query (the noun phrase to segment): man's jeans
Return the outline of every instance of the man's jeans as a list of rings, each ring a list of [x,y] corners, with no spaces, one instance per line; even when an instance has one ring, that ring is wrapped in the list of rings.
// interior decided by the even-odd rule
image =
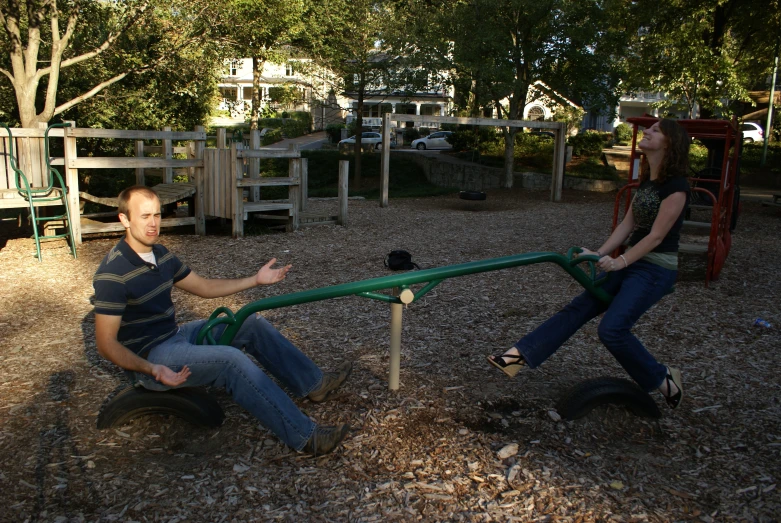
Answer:
[[[247,319],[233,340],[233,346],[194,345],[198,332],[207,320],[195,321],[182,325],[177,335],[156,346],[148,354],[146,359],[152,363],[164,365],[177,372],[186,365],[192,373],[181,387],[209,386],[224,387],[234,400],[252,414],[285,443],[296,450],[302,449],[315,429],[315,423],[300,411],[290,397],[239,348],[243,347],[272,375],[294,395],[304,397],[321,384],[324,374],[319,368],[261,316],[256,314]],[[144,387],[151,390],[166,390],[170,388],[158,382],[151,376],[141,373],[134,373],[137,381]],[[214,330],[216,338],[225,328],[220,326]]]
[[[669,291],[676,279],[677,271],[641,260],[622,270],[608,273],[608,280],[601,286],[614,297],[610,305],[605,305],[587,291],[583,292],[562,310],[520,340],[515,345],[531,368],[539,366],[566,342],[585,323],[604,312],[604,316],[598,327],[599,338],[627,372],[645,392],[659,388],[666,375],[666,367],[659,363],[630,331],[637,320]]]

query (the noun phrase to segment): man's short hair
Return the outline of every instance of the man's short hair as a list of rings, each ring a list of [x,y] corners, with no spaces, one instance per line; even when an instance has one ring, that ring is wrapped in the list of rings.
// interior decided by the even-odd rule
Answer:
[[[118,214],[125,214],[129,219],[129,212],[128,205],[131,198],[134,194],[142,195],[150,199],[155,198],[159,200],[158,194],[150,187],[140,185],[136,185],[124,189],[118,196]]]

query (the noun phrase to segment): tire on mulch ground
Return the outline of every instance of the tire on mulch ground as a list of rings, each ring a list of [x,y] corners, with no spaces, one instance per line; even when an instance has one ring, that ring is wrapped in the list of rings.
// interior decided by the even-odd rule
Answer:
[[[465,200],[479,201],[486,200],[486,193],[478,191],[459,191],[459,198]]]
[[[97,429],[104,429],[123,425],[132,419],[145,415],[154,414],[174,415],[195,425],[206,427],[217,427],[221,425],[224,419],[224,413],[216,399],[205,391],[192,388],[174,389],[166,391],[152,391],[139,387],[130,387],[121,391],[102,408],[97,420]]]
[[[583,381],[567,391],[557,404],[557,411],[562,418],[568,420],[575,420],[585,416],[596,407],[607,404],[613,404],[625,407],[636,416],[655,418],[661,417],[661,412],[653,399],[633,382],[624,378],[600,377]]]

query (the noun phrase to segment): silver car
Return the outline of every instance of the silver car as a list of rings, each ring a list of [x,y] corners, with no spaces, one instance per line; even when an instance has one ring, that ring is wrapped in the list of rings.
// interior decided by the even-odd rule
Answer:
[[[419,150],[434,149],[445,149],[452,148],[452,145],[446,139],[453,133],[449,131],[439,131],[430,134],[427,136],[412,141],[411,146]]]
[[[382,137],[381,133],[375,132],[362,132],[361,144],[365,151],[367,149],[372,149],[379,152],[382,148]],[[356,139],[355,135],[342,140],[338,143],[339,149],[354,146]],[[393,139],[390,146],[393,147]]]
[[[741,129],[743,136],[744,143],[762,142],[764,136],[762,127],[757,124],[748,122],[742,124]]]

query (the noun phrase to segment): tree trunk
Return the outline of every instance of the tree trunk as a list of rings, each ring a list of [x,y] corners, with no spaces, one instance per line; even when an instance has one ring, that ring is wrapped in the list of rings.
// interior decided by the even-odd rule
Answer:
[[[504,182],[503,186],[506,188],[512,188],[514,180],[514,137],[517,133],[517,128],[507,128],[503,133],[505,141],[504,162]]]
[[[362,70],[360,74],[360,82],[358,88],[358,100],[356,124],[356,138],[354,154],[354,178],[353,183],[356,188],[360,188],[362,184],[361,162],[362,158],[362,137],[363,119],[362,115],[363,111],[365,91],[365,74]]]
[[[257,130],[259,123],[259,116],[261,105],[261,90],[260,86],[261,74],[265,63],[265,59],[254,55],[252,59],[253,65],[252,102],[250,124],[250,130]]]

